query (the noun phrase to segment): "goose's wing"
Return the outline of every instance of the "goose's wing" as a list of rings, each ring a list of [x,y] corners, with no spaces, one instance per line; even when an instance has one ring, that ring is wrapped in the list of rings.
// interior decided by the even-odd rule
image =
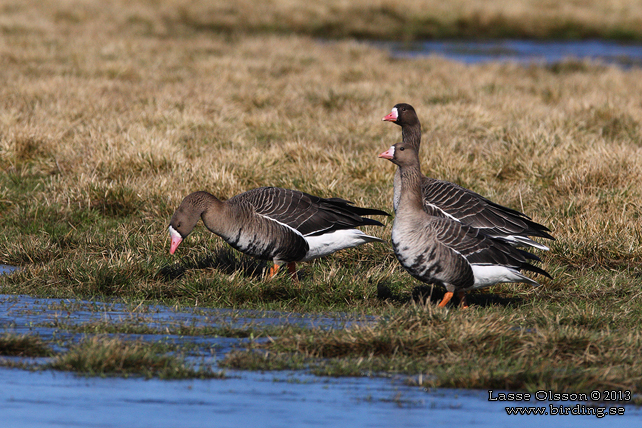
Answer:
[[[517,249],[502,241],[489,236],[482,230],[467,226],[447,218],[431,217],[430,224],[435,240],[461,255],[472,265],[495,265],[528,270],[550,277],[544,270],[530,264],[528,260],[539,260],[537,257],[525,251]]]
[[[264,187],[251,190],[232,198],[229,202],[243,201],[252,205],[255,211],[259,214],[286,225],[296,230],[304,236],[327,233],[335,230],[346,229],[367,225],[383,225],[379,222],[362,216],[363,215],[389,215],[382,211],[352,206],[350,202],[339,198],[333,198],[325,199],[295,190],[272,187]]]
[[[422,181],[422,189],[424,200],[424,204],[428,209],[442,211],[444,216],[450,217],[464,224],[483,230],[486,234],[499,238],[505,237],[508,242],[516,240],[510,237],[523,237],[525,245],[535,246],[528,236],[540,237],[550,239],[555,239],[548,233],[549,229],[544,226],[533,221],[523,213],[495,203],[476,193],[450,182],[424,177]]]

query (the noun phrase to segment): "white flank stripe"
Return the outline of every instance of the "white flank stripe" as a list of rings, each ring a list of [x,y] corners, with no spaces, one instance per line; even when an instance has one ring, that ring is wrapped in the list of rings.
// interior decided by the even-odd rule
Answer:
[[[263,214],[257,213],[260,216],[274,222],[287,228],[294,232],[300,236],[305,238],[299,231],[292,227],[288,225]]]
[[[435,205],[428,203],[428,205],[443,213],[446,217],[456,221],[456,222],[461,223],[461,221],[457,218],[448,213],[439,207]],[[424,199],[424,203],[426,202]]]

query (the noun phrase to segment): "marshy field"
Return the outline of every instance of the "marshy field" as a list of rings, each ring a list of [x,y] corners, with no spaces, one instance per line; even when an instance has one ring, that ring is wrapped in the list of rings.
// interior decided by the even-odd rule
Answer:
[[[553,65],[498,63],[466,65],[437,57],[398,58],[367,40],[409,41],[435,37],[602,38],[629,42],[642,40],[642,5],[635,1],[406,1],[329,1],[319,4],[301,1],[175,1],[20,0],[0,3],[0,264],[20,267],[13,273],[0,276],[0,293],[69,302],[117,302],[128,316],[71,323],[56,319],[52,336],[17,330],[5,319],[0,355],[46,358],[42,364],[10,358],[1,359],[3,366],[54,369],[93,375],[138,375],[164,378],[225,378],[225,370],[305,370],[320,376],[405,376],[405,383],[419,387],[571,392],[626,390],[638,404],[642,386],[642,70],[573,59]],[[324,197],[341,197],[362,205],[391,212],[394,165],[376,156],[401,139],[400,127],[380,120],[399,101],[414,105],[422,124],[422,173],[459,184],[548,225],[556,239],[548,252],[536,251],[553,280],[538,275],[539,289],[523,284],[500,285],[469,294],[470,309],[435,306],[445,291],[419,283],[402,270],[389,245],[393,216],[363,231],[386,240],[299,265],[298,283],[283,273],[268,281],[263,272],[271,265],[239,254],[200,224],[171,257],[167,222],[185,195],[203,189],[225,199],[260,185],[292,188]],[[177,311],[216,308],[302,314],[355,321],[343,324],[259,322],[200,324],[167,320],[160,327],[144,317],[151,305],[164,305]],[[189,350],[179,342],[140,339],[146,334],[185,337],[245,338],[211,366],[190,362]],[[103,306],[84,303],[83,311],[104,314]]]

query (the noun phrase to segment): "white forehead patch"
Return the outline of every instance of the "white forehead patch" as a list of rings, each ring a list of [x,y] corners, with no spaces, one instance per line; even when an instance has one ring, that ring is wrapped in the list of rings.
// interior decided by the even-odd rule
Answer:
[[[173,239],[178,238],[182,239],[182,237],[179,232],[177,232],[170,224],[169,229],[169,233],[171,238]]]
[[[393,114],[395,121],[398,117],[398,111],[396,107],[394,107],[391,112]]]
[[[391,156],[394,157],[395,153],[395,147],[394,145],[390,147],[389,151],[391,152]]]

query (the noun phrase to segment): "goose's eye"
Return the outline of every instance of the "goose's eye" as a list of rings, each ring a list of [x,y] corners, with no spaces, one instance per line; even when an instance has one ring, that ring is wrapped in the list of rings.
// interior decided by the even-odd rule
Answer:
[[[402,108],[402,111],[406,111],[406,108]]]
[[[400,151],[404,151],[406,149],[404,147],[400,147],[399,149]]]

